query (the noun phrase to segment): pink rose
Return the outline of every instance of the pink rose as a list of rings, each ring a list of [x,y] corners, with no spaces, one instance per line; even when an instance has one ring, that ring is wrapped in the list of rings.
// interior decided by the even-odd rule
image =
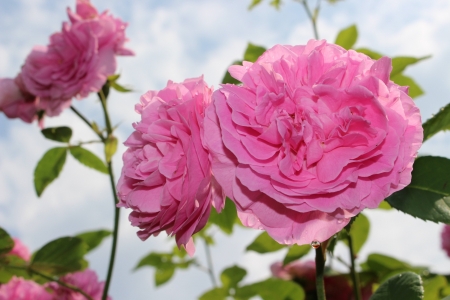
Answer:
[[[446,255],[450,257],[450,225],[444,225],[444,227],[441,234],[441,243],[442,249],[448,254]]]
[[[39,101],[39,99],[21,90],[18,81],[20,81],[20,76],[15,79],[17,80],[6,78],[0,78],[0,111],[3,111],[8,118],[20,118],[25,122],[30,123],[37,118],[37,104]]]
[[[124,31],[127,24],[111,16],[106,12],[99,15],[94,7],[86,0],[77,0],[76,14],[67,9],[71,22],[63,22],[62,31],[51,35],[49,46],[35,46],[27,58],[21,73],[24,84],[27,90],[32,94],[40,97],[39,108],[49,116],[55,116],[60,114],[62,110],[70,106],[73,97],[83,98],[88,96],[90,92],[98,92],[106,81],[108,76],[114,74],[116,67],[115,55],[133,55],[132,51],[126,49],[122,46],[126,40]]]
[[[68,274],[59,279],[63,282],[74,286],[80,289],[85,293],[95,300],[101,300],[105,282],[99,282],[97,275],[93,270],[86,269],[86,270],[79,272]],[[86,298],[81,294],[70,289],[64,287],[54,282],[50,282],[45,285],[53,291],[53,300],[85,300]],[[111,296],[106,299],[111,300]]]
[[[17,238],[13,238],[14,242],[14,246],[12,250],[7,254],[12,255],[14,255],[21,258],[26,261],[29,261],[31,256],[29,249],[18,239]]]
[[[132,209],[129,219],[132,225],[141,228],[137,235],[143,240],[164,230],[170,235],[174,235],[179,246],[183,245],[191,256],[195,250],[191,236],[204,227],[210,214],[211,204],[220,211],[224,204],[224,198],[220,187],[211,175],[211,166],[208,152],[203,144],[203,122],[205,109],[210,104],[212,90],[201,77],[186,80],[180,84],[169,81],[166,87],[160,91],[150,91],[142,96],[135,109],[141,116],[141,121],[133,125],[135,130],[124,144],[129,148],[123,155],[124,166],[117,186],[120,202],[118,206]]]
[[[0,286],[0,300],[53,300],[52,296],[46,291],[44,287],[38,284],[33,281],[26,280],[14,276],[9,282]]]
[[[283,244],[307,244],[315,240],[324,241],[339,231],[356,215],[365,208],[376,208],[382,200],[410,183],[413,162],[422,141],[423,133],[419,111],[407,93],[407,88],[398,86],[389,80],[391,60],[385,57],[375,61],[363,54],[321,41],[310,40],[306,46],[276,46],[266,51],[255,63],[245,62],[243,66],[232,66],[229,70],[231,75],[242,82],[242,86],[224,85],[212,95],[213,104],[207,109],[205,123],[205,140],[213,157],[212,164],[213,173],[225,192],[236,204],[241,221],[245,226],[266,230],[271,237]]]

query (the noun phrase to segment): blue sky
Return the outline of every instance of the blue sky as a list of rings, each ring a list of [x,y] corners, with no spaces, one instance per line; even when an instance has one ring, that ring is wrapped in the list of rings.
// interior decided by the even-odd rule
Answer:
[[[129,23],[128,34],[130,40],[129,47],[135,50],[137,56],[120,58],[118,70],[122,73],[121,82],[132,86],[136,92],[128,94],[112,94],[110,101],[113,122],[120,123],[117,135],[122,142],[131,132],[131,123],[139,119],[133,108],[140,95],[150,89],[161,89],[169,79],[179,81],[204,74],[207,82],[217,88],[227,67],[233,60],[241,58],[248,41],[268,47],[278,44],[304,44],[312,35],[311,26],[299,3],[287,1],[278,12],[265,3],[249,12],[247,8],[249,0],[231,0],[147,1],[91,0],[100,10],[107,9]],[[35,196],[32,180],[34,166],[46,150],[57,145],[42,138],[37,126],[25,124],[17,120],[10,120],[0,114],[0,225],[14,235],[19,237],[34,250],[52,239],[86,230],[112,227],[112,209],[108,178],[82,166],[69,157],[62,174],[44,193],[40,200]],[[401,55],[422,56],[432,54],[432,58],[408,69],[406,73],[416,79],[427,94],[416,100],[425,120],[450,100],[450,18],[450,2],[443,0],[429,2],[405,0],[347,0],[335,5],[323,4],[318,26],[320,37],[332,41],[340,29],[356,23],[360,34],[357,44],[391,56]],[[156,289],[153,285],[153,272],[150,268],[131,273],[139,258],[151,251],[162,251],[171,247],[173,242],[163,235],[141,242],[127,220],[128,211],[122,211],[118,257],[111,293],[114,299],[194,299],[211,286],[207,275],[197,270],[177,272],[171,284]],[[32,47],[38,44],[46,45],[50,34],[60,29],[61,24],[66,18],[65,7],[75,7],[73,0],[0,0],[0,77],[14,77]],[[440,233],[442,225],[424,222],[394,211],[367,211],[372,224],[371,237],[360,253],[360,263],[370,253],[375,252],[389,254],[418,265],[429,265],[434,270],[444,272],[450,269],[450,260],[440,248]],[[283,256],[282,252],[263,256],[244,252],[246,246],[258,232],[250,230],[240,230],[235,236],[227,237],[217,234],[217,244],[212,248],[216,272],[236,263],[248,269],[247,283],[269,276],[268,266]],[[48,119],[46,126],[70,125],[74,130],[74,140],[89,140],[93,137],[89,130],[68,110],[56,118]],[[441,132],[423,146],[421,153],[450,157],[450,134]],[[101,278],[105,277],[110,240],[88,257]],[[94,97],[73,103],[90,118],[102,122],[98,101]],[[116,177],[120,174],[123,146],[114,160]],[[196,257],[201,261],[206,261],[202,245],[197,245]],[[345,259],[349,255],[341,245],[336,252]],[[101,149],[94,146],[91,150],[101,155]]]

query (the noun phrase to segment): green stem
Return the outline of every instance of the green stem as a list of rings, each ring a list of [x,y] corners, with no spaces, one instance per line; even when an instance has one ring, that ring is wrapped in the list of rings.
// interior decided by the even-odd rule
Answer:
[[[316,269],[316,281],[317,299],[320,300],[326,300],[325,290],[324,283],[324,278],[325,260],[324,253],[322,247],[323,246],[321,246],[316,249],[315,248],[316,255],[315,259]]]
[[[207,263],[208,267],[207,270],[211,280],[214,287],[217,287],[217,283],[214,274],[213,263],[211,254],[209,246],[206,240],[204,240],[206,257],[207,259]]]
[[[88,125],[95,133],[101,140],[104,144],[105,140],[105,138],[98,132],[96,130],[93,126],[91,122],[78,111],[75,107],[71,106],[70,105],[70,109]]]
[[[300,0],[300,1],[304,8],[312,24],[315,39],[318,40],[319,38],[317,26],[317,18],[320,8],[320,0],[317,0],[317,3],[314,14],[310,9],[308,4],[308,0]]]
[[[105,121],[107,130],[108,136],[111,135],[113,130],[107,108],[106,98],[104,92],[103,94],[103,90],[100,90],[98,94],[101,101],[102,106],[104,114]]]
[[[353,243],[351,235],[348,232],[347,237],[348,243],[350,251],[351,269],[350,267],[353,286],[353,290],[355,298],[355,300],[360,300],[362,299],[360,287],[359,278],[355,268],[355,260],[356,256],[353,250]]]

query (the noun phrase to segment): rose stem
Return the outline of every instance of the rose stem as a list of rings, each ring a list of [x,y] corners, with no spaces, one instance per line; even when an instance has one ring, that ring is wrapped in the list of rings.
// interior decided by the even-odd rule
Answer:
[[[356,257],[353,248],[353,242],[350,233],[347,233],[347,238],[350,251],[351,269],[350,267],[353,286],[353,290],[355,298],[355,300],[361,300],[361,293],[359,279],[358,275],[355,269],[355,259]]]
[[[322,0],[317,0],[317,4],[313,14],[309,7],[308,2],[308,0],[296,0],[302,4],[312,24],[315,39],[318,40],[319,38],[317,27],[317,19],[320,9],[320,1]]]
[[[217,283],[214,274],[213,263],[210,248],[206,240],[204,240],[205,250],[207,261],[207,267],[208,265],[207,271],[209,275],[211,280],[214,287],[217,287]]]
[[[315,249],[316,254],[315,258],[316,270],[316,281],[317,299],[320,300],[326,300],[324,282],[324,270],[325,264],[324,249],[322,249],[323,245],[321,245],[321,246]]]

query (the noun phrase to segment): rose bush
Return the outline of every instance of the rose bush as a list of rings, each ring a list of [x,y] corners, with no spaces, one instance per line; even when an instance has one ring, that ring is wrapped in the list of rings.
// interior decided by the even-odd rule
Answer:
[[[208,220],[212,204],[219,212],[224,204],[224,198],[220,187],[211,175],[211,166],[208,152],[203,144],[204,114],[206,107],[210,104],[212,89],[200,78],[186,79],[183,83],[168,82],[167,86],[161,91],[149,91],[142,96],[135,109],[141,116],[141,121],[133,125],[135,130],[124,143],[129,148],[123,155],[123,169],[117,185],[120,202],[118,206],[133,209],[129,217],[131,224],[140,228],[138,235],[143,240],[162,231],[175,236],[177,244],[184,246],[191,256],[195,250],[191,236],[203,228]]]
[[[226,84],[214,92],[212,105],[207,109],[205,123],[205,140],[213,157],[212,162],[213,173],[227,195],[236,203],[239,217],[245,226],[266,230],[271,237],[283,244],[305,244],[315,240],[324,241],[345,227],[350,219],[365,208],[376,208],[384,198],[410,184],[413,161],[422,142],[423,132],[419,111],[407,93],[407,87],[401,87],[389,80],[391,59],[384,57],[376,61],[363,54],[321,41],[311,40],[304,46],[276,46],[268,50],[254,63],[244,62],[242,66],[233,66],[228,69],[233,77],[242,82],[241,86]]]

